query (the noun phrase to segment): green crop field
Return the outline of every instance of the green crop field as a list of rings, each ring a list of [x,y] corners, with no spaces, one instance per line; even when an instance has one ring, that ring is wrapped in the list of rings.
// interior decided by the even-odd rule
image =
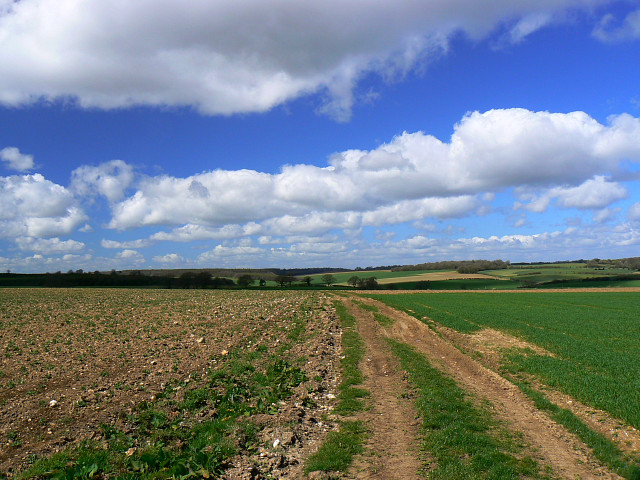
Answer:
[[[504,353],[504,367],[514,373],[521,372],[535,376],[545,384],[561,391],[590,406],[606,411],[636,428],[640,428],[640,323],[637,312],[640,304],[639,293],[602,292],[464,293],[375,295],[371,297],[404,311],[427,323],[431,321],[464,333],[473,333],[488,327],[499,330],[546,349],[551,355],[540,355],[533,352],[513,349]]]

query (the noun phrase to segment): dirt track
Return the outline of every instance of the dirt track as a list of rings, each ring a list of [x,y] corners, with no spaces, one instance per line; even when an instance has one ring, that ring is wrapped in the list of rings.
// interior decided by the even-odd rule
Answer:
[[[592,458],[587,447],[578,439],[537,409],[529,399],[514,385],[499,375],[462,352],[423,323],[412,317],[373,300],[361,299],[363,301],[376,305],[384,315],[394,320],[393,326],[387,328],[377,327],[380,334],[393,338],[410,345],[424,354],[432,364],[452,376],[461,387],[481,398],[488,400],[495,409],[495,415],[506,423],[514,430],[522,433],[539,458],[541,464],[551,466],[555,474],[562,478],[571,479],[579,478],[584,479],[598,478],[617,479],[621,477],[609,471]],[[363,335],[369,348],[376,348],[375,341]],[[369,313],[361,310],[357,318],[372,317]],[[375,320],[361,320],[365,325]],[[399,421],[401,426],[409,423],[405,418],[405,422]]]
[[[416,411],[410,399],[405,397],[410,387],[402,374],[398,363],[383,340],[380,327],[371,316],[349,301],[344,300],[349,312],[357,318],[359,332],[366,344],[366,356],[360,367],[366,379],[363,385],[371,394],[370,409],[362,416],[372,431],[367,447],[373,454],[359,460],[355,466],[354,478],[372,480],[377,479],[382,480],[386,479],[407,480],[415,479],[421,466],[417,456],[417,443],[419,423]]]

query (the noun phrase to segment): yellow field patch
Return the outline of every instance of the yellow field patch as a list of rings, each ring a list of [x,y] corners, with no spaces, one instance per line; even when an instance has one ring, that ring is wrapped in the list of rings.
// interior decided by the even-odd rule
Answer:
[[[435,281],[461,279],[497,279],[496,277],[478,273],[479,274],[462,274],[455,271],[447,271],[445,272],[431,272],[403,277],[387,278],[376,280],[380,284],[384,284],[399,283],[419,281]]]

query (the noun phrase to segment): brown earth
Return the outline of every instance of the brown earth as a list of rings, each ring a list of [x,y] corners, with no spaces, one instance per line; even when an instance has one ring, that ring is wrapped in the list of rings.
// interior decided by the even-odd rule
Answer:
[[[622,478],[609,471],[595,460],[586,446],[578,439],[537,409],[533,404],[515,385],[464,353],[449,341],[417,319],[373,300],[363,299],[361,300],[376,305],[381,313],[394,320],[393,326],[384,329],[385,334],[409,345],[426,355],[432,364],[452,376],[461,387],[474,394],[489,401],[495,410],[495,415],[517,432],[521,432],[527,441],[537,452],[541,463],[552,467],[555,473],[562,478],[572,479],[577,478],[585,479],[598,478],[617,479]]]
[[[399,364],[384,341],[380,327],[371,313],[362,310],[349,300],[344,300],[345,305],[358,322],[358,330],[366,345],[366,356],[359,366],[365,377],[363,385],[372,395],[368,402],[369,409],[357,418],[364,420],[371,433],[366,446],[368,454],[358,459],[353,469],[353,478],[364,480],[383,480],[387,479],[404,480],[411,480],[418,477],[418,471],[421,467],[417,447],[419,428],[418,416],[410,396],[410,388]]]
[[[316,450],[328,432],[337,428],[337,420],[331,412],[336,401],[342,335],[330,298],[323,293],[288,292],[126,290],[76,289],[1,289],[0,300],[0,473],[14,474],[26,466],[34,455],[47,455],[75,445],[87,438],[102,443],[101,423],[126,429],[126,417],[139,402],[152,402],[168,382],[179,380],[186,390],[194,388],[233,351],[253,351],[259,344],[273,354],[294,335],[295,325],[303,325],[303,336],[286,351],[289,359],[307,359],[301,367],[308,379],[271,415],[255,415],[247,419],[260,428],[258,449],[233,458],[223,479],[303,478],[303,461]],[[461,387],[494,405],[496,416],[524,435],[543,465],[550,465],[561,478],[620,478],[598,464],[581,442],[538,410],[514,385],[458,348],[453,334],[435,331],[416,319],[373,300],[361,300],[376,304],[382,313],[396,321],[392,327],[382,327],[368,313],[344,298],[344,302],[358,320],[360,333],[367,346],[367,356],[361,366],[367,378],[364,387],[371,391],[370,410],[362,414],[371,431],[367,446],[370,454],[359,458],[347,479],[417,478],[420,465],[416,448],[419,422],[411,402],[411,392],[403,372],[384,343],[385,335],[403,341],[425,354],[433,364],[452,376]],[[638,449],[638,434],[621,425],[616,431],[614,421],[565,397],[549,396],[553,401],[564,402],[610,431],[611,438],[632,437],[627,445],[631,451]],[[467,341],[484,345],[487,354],[506,348],[535,348],[503,334],[485,331],[482,337]],[[640,291],[627,288],[606,291]]]
[[[176,380],[184,384],[183,391],[197,387],[206,381],[206,372],[217,367],[232,351],[252,351],[257,344],[274,354],[288,339],[296,322],[304,325],[301,341],[295,342],[286,352],[287,359],[307,359],[301,367],[309,380],[300,385],[274,415],[261,415],[248,419],[260,427],[258,450],[233,459],[225,478],[301,478],[304,459],[316,450],[327,431],[337,427],[330,414],[339,380],[340,327],[327,295],[301,292],[263,292],[71,289],[1,289],[0,294],[0,441],[0,473],[12,475],[26,466],[34,456],[48,455],[76,445],[87,438],[102,443],[101,424],[113,425],[127,432],[126,418],[140,401],[152,402],[167,383]]]

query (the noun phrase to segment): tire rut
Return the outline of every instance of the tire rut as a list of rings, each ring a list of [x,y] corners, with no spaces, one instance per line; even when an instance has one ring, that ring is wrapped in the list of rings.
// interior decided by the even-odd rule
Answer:
[[[536,408],[532,402],[512,383],[462,352],[423,323],[411,316],[373,300],[362,298],[364,302],[376,305],[381,313],[394,320],[393,326],[381,330],[385,335],[410,345],[425,355],[433,365],[451,375],[458,384],[466,390],[489,401],[495,409],[496,417],[504,421],[514,430],[522,433],[531,446],[535,449],[541,463],[551,465],[555,474],[565,479],[621,479],[621,477],[602,466],[591,456],[589,448],[576,437]]]
[[[418,458],[417,442],[419,431],[419,421],[411,399],[401,398],[401,393],[409,391],[409,385],[403,374],[399,364],[384,341],[378,324],[370,313],[361,310],[349,300],[341,299],[349,311],[358,320],[358,330],[366,346],[366,354],[360,366],[365,378],[362,387],[367,389],[371,394],[369,401],[370,409],[357,416],[365,421],[371,434],[366,447],[372,454],[359,457],[354,464],[352,477],[361,480],[413,480],[419,477],[418,472],[422,465]]]

